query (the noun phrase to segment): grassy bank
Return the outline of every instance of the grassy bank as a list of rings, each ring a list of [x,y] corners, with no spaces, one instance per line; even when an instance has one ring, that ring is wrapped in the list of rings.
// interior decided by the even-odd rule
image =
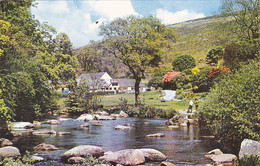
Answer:
[[[159,97],[161,94],[162,93],[155,91],[157,92],[149,92],[141,93],[140,97],[142,104],[153,106],[160,109],[167,110],[171,109],[180,110],[187,109],[188,107],[188,101],[171,101],[161,102],[161,98],[160,100]],[[117,105],[120,103],[120,98],[128,99],[126,100],[128,101],[127,103],[131,105],[133,105],[135,102],[135,97],[134,93],[129,93],[131,94],[116,94],[104,95],[103,98],[102,104],[106,107]]]

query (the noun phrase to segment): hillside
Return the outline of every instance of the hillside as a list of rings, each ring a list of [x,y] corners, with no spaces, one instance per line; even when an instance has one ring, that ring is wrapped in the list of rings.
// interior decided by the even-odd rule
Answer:
[[[176,41],[177,42],[173,43],[171,52],[165,58],[165,68],[171,68],[171,63],[174,58],[179,55],[184,54],[188,54],[193,56],[196,60],[198,66],[201,67],[205,65],[205,60],[207,52],[211,49],[222,45],[232,38],[231,33],[224,28],[223,27],[227,25],[227,22],[231,20],[231,18],[219,16],[214,16],[212,17],[208,17],[184,22],[171,25],[169,26],[175,29],[176,35]]]

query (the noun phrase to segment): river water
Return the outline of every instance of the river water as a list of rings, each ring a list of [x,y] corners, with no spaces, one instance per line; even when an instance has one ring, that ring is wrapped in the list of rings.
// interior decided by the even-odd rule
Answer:
[[[63,136],[35,136],[29,133],[23,133],[23,136],[14,141],[14,144],[23,154],[26,150],[32,152],[34,147],[41,143],[45,143],[54,145],[59,148],[59,150],[45,154],[38,154],[48,160],[35,165],[66,165],[60,162],[60,155],[70,149],[79,145],[93,145],[101,147],[105,151],[116,151],[125,149],[146,148],[151,148],[159,150],[167,156],[167,161],[171,162],[178,166],[184,166],[195,165],[199,166],[210,162],[203,157],[209,151],[218,147],[218,144],[212,140],[208,139],[203,139],[198,127],[193,126],[187,127],[182,127],[175,129],[168,129],[165,125],[166,120],[158,119],[125,118],[127,119],[121,119],[109,121],[102,121],[103,126],[93,126],[89,129],[81,129],[80,125],[86,122],[76,121],[74,118],[67,121],[63,121],[60,125],[55,125],[43,124],[40,129],[49,129],[57,131],[62,131],[71,132],[73,135]],[[114,130],[113,127],[117,125],[124,125],[128,123],[133,124],[133,129],[124,131],[120,130]],[[160,138],[147,138],[146,135],[159,132],[163,133],[167,136]],[[147,165],[160,165],[157,163],[151,163]]]

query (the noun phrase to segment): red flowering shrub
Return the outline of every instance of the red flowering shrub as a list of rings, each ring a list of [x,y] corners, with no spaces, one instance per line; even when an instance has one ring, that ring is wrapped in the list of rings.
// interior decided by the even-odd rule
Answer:
[[[209,72],[208,77],[211,78],[215,78],[219,76],[220,75],[227,73],[231,73],[231,70],[225,66],[219,66],[221,67],[212,68]]]
[[[174,77],[180,74],[182,72],[169,72],[164,76],[163,81],[163,83],[170,83]]]

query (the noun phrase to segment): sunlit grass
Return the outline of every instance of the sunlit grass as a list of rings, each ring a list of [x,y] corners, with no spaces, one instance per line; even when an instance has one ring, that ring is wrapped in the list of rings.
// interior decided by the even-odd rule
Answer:
[[[159,92],[144,92],[146,93],[141,93],[140,98],[142,103],[146,105],[154,106],[154,107],[166,110],[173,109],[179,110],[183,109],[187,109],[188,105],[188,101],[171,101],[161,102],[161,99],[158,97],[162,94]],[[120,102],[120,98],[124,98],[127,99],[128,103],[128,104],[133,105],[135,104],[135,94],[133,93],[129,93],[127,94],[114,94],[104,95],[102,98],[102,102],[104,106],[105,107],[114,106],[119,104]]]

